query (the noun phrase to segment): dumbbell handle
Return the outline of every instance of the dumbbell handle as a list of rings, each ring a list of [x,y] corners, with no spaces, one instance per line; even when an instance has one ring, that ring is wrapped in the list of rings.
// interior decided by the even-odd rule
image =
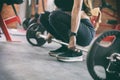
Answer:
[[[69,44],[61,41],[53,38],[52,41],[53,42],[64,45],[68,46]],[[85,51],[83,52],[88,52],[88,49],[84,47],[78,46],[77,44],[76,49],[78,50]],[[38,33],[38,37],[41,38],[46,39],[46,36],[41,34],[42,33]]]

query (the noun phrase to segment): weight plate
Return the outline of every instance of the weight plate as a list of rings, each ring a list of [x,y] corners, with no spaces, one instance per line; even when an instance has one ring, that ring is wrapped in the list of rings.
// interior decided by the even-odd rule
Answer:
[[[24,29],[27,30],[28,26],[28,25],[30,18],[26,18],[23,22],[22,24]]]
[[[28,23],[28,27],[29,26],[34,23],[37,23],[37,18],[31,18]]]
[[[45,30],[45,28],[40,24],[34,23],[30,25],[27,30],[26,34],[26,38],[29,43],[34,46],[41,46],[45,44],[46,42],[47,41],[42,38],[38,38],[37,34],[36,36],[37,32],[41,32],[39,33],[44,34]]]
[[[110,56],[115,53],[119,53],[120,55],[120,31],[116,30],[110,30],[112,31],[107,31],[99,35],[92,43],[91,49],[89,51],[87,57],[87,67],[90,74],[93,78],[95,80],[118,80],[118,77],[120,80],[120,77],[115,74],[108,73],[106,69],[107,69],[110,61],[110,60],[106,58],[110,57]],[[108,37],[111,36],[115,38],[111,41],[112,40],[108,41],[104,41],[104,39]]]

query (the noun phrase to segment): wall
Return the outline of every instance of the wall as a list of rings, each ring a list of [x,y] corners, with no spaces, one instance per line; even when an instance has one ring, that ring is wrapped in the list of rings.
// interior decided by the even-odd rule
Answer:
[[[118,19],[114,18],[117,17],[117,16],[116,12],[113,11],[107,8],[105,8],[103,9],[102,10],[108,13],[111,14],[109,15],[107,14],[103,12],[102,13],[102,22],[98,30],[97,29],[97,33],[99,33],[103,32],[107,30],[111,30],[111,29],[115,28],[115,25],[108,24],[108,20],[116,20]],[[116,8],[116,4],[115,0],[106,0],[115,10]],[[116,16],[114,17],[110,16],[111,15],[115,15],[113,16]],[[98,4],[97,0],[96,3],[97,4]],[[100,3],[100,0],[99,1]]]

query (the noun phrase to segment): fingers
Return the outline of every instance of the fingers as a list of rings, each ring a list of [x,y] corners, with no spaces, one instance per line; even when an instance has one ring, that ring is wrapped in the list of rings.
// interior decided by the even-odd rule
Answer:
[[[69,49],[75,51],[76,52],[80,52],[80,49],[78,49],[74,46],[75,47],[68,47]]]
[[[53,41],[50,39],[48,39],[47,42],[50,43]]]
[[[80,52],[80,50],[79,49],[75,49],[76,52]]]
[[[46,38],[45,40],[49,43],[53,42],[52,41],[52,38]]]
[[[80,52],[80,50],[76,48],[73,50],[76,52]]]

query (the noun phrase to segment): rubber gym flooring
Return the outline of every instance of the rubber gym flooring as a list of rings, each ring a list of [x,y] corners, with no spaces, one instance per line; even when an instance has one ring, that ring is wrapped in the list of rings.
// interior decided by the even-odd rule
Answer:
[[[11,34],[12,36],[13,42],[8,42],[5,40],[3,34],[2,37],[0,39],[0,80],[93,80],[89,74],[87,70],[86,61],[78,62],[74,62],[70,63],[62,62],[57,61],[55,57],[52,57],[48,55],[48,52],[51,50],[58,48],[60,45],[55,43],[47,44],[46,44],[41,47],[36,47],[29,44],[26,39],[25,35],[15,35]]]

